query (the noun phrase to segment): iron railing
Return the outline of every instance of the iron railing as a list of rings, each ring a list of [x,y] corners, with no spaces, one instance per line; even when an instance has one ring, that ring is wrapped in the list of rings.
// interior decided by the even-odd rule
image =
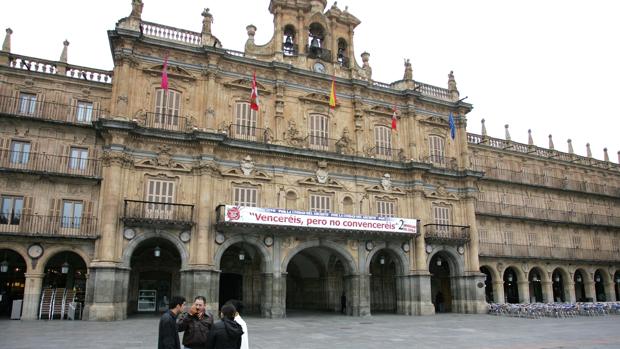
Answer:
[[[145,201],[125,200],[123,219],[126,223],[133,224],[143,224],[147,225],[160,224],[164,224],[186,226],[190,226],[194,224],[193,217],[194,205],[155,202],[151,201]]]
[[[97,159],[79,157],[61,156],[42,153],[34,153],[22,151],[15,151],[8,149],[0,149],[0,169],[24,172],[29,172],[75,176],[97,178],[101,177],[101,161]]]
[[[512,244],[492,243],[480,241],[479,246],[479,253],[481,256],[494,257],[532,258],[543,259],[579,260],[600,261],[620,261],[620,252],[607,250],[576,248],[529,245],[518,245]]]
[[[21,117],[49,120],[85,125],[90,125],[106,113],[103,109],[95,108],[91,105],[86,105],[82,104],[72,105],[36,100],[36,97],[32,99],[25,95],[16,97],[0,95],[0,113]]]
[[[445,243],[462,244],[470,241],[469,226],[454,225],[442,224],[425,224],[424,229],[425,234],[424,236],[426,241],[430,243]]]
[[[239,124],[230,124],[228,127],[228,135],[230,138],[248,141],[264,143],[270,143],[273,137],[271,130],[266,128],[259,128],[254,126]]]
[[[475,210],[477,214],[484,214],[496,216],[504,216],[534,219],[567,223],[573,223],[591,225],[614,226],[620,226],[620,217],[614,216],[596,214],[571,211],[556,210],[545,208],[538,208],[525,206],[513,205],[487,201],[476,201],[475,206]]]
[[[395,161],[405,161],[404,151],[400,148],[395,148],[380,146],[375,146],[368,149],[367,154],[369,156],[378,159],[388,160]]]
[[[93,217],[48,216],[27,214],[3,213],[0,216],[0,233],[9,234],[31,236],[58,237],[89,238],[96,238],[100,235],[97,230],[97,219]]]
[[[457,164],[457,159],[453,157],[448,157],[436,155],[432,155],[424,158],[424,162],[432,164],[435,167],[449,169],[457,169],[458,165]]]
[[[164,112],[145,112],[143,118],[141,121],[141,125],[147,128],[162,129],[162,130],[183,132],[190,131],[192,128],[189,118],[178,115],[174,113]]]

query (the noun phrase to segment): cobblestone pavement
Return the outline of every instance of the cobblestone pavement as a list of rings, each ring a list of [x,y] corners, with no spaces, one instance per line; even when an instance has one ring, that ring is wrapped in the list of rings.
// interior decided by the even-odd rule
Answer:
[[[620,316],[614,315],[599,317],[580,317],[565,319],[529,319],[498,317],[487,315],[444,314],[431,316],[376,315],[363,318],[314,313],[293,315],[285,319],[266,319],[251,317],[246,318],[249,328],[251,349],[306,348],[390,348],[469,348],[518,349],[620,348]],[[0,349],[37,348],[87,348],[91,349],[108,348],[156,348],[158,317],[139,317],[116,322],[60,321],[22,321],[0,320]]]

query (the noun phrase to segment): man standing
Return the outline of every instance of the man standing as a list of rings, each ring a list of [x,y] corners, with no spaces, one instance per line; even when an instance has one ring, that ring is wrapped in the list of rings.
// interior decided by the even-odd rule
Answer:
[[[206,349],[208,334],[213,324],[213,317],[209,314],[205,312],[205,307],[206,299],[202,296],[197,296],[194,300],[194,302],[188,313],[184,315],[179,323],[178,330],[179,332],[184,331],[182,343],[184,347],[192,349]]]
[[[178,296],[174,296],[169,303],[169,310],[163,314],[160,320],[159,327],[158,349],[180,349],[180,344],[176,321],[177,315],[182,311],[185,304],[185,298]]]

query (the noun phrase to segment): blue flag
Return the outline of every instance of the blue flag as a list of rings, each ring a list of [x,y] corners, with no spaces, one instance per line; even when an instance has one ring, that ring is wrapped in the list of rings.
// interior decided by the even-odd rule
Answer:
[[[454,119],[452,115],[452,112],[450,112],[449,119],[450,134],[452,139],[454,140],[455,138],[456,131]]]

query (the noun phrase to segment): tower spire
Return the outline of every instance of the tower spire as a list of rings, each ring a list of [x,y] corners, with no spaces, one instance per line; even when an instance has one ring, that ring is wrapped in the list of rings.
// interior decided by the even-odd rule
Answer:
[[[549,136],[549,148],[550,150],[554,150],[554,145],[551,133]]]
[[[9,52],[11,51],[11,36],[13,32],[11,28],[7,28],[5,38],[2,47],[2,51]]]
[[[65,40],[63,43],[63,48],[59,61],[63,63],[67,63],[68,61],[68,48],[69,44],[70,44],[68,40]]]

